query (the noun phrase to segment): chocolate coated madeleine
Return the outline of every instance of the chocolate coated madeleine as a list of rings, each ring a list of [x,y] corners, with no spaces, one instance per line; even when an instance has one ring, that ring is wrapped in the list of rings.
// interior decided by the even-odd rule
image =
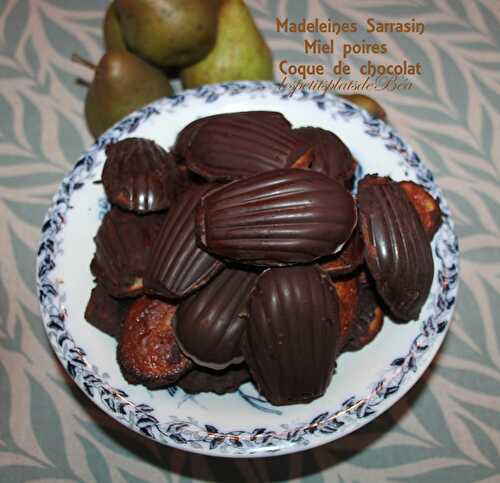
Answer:
[[[293,132],[308,145],[308,149],[290,167],[313,169],[312,170],[323,173],[331,178],[340,182],[346,186],[350,185],[357,164],[348,148],[338,136],[331,132],[317,127],[305,127],[294,129]]]
[[[332,254],[349,238],[356,223],[356,211],[353,197],[339,183],[320,173],[301,169],[280,169],[236,181],[209,192],[202,197],[197,210],[197,238],[200,245],[208,251],[223,258],[255,265],[279,266],[298,263],[308,263],[318,258]]]
[[[360,221],[360,227],[365,247],[364,254],[365,260],[376,285],[378,292],[394,316],[398,319],[406,321],[416,319],[429,293],[433,279],[434,267],[430,242],[416,211],[403,189],[389,178],[370,175],[362,179],[358,186],[358,202]]]
[[[95,255],[91,263],[91,270],[100,285],[101,283],[110,295],[120,298],[125,297],[133,297],[139,295],[143,292],[143,274],[153,245],[159,232],[163,216],[159,214],[140,215],[113,207],[105,216],[94,239],[96,247]]]
[[[208,284],[181,302],[176,313],[174,325],[178,343],[185,354],[199,365],[213,369],[222,369],[231,364],[243,362],[243,356],[241,350],[241,338],[245,329],[246,321],[242,314],[258,275],[252,272],[226,268]]]
[[[177,149],[183,153],[189,169],[210,181],[236,179],[279,168],[283,168],[289,164],[291,155],[299,157],[301,153],[300,147],[306,150],[306,145],[301,138],[293,134],[290,124],[281,113],[267,111],[252,111],[217,115],[206,119],[201,119],[186,127],[186,132],[182,132],[177,143]]]
[[[118,337],[123,322],[126,316],[128,310],[135,299],[117,299],[109,295],[104,287],[100,285],[96,285],[92,290],[85,312],[84,317],[91,325],[113,337]]]
[[[172,319],[175,312],[175,306],[167,304],[163,301],[141,297],[132,306],[129,311],[120,334],[117,352],[117,359],[125,379],[132,384],[142,384],[149,388],[157,388],[174,382],[192,367],[192,362],[182,353],[177,344],[172,324]]]
[[[220,395],[236,391],[240,385],[250,380],[250,374],[245,364],[239,364],[228,367],[223,370],[213,370],[201,367],[195,367],[181,378],[177,383],[186,393],[195,394],[205,392],[213,392]]]
[[[272,404],[279,405],[308,402],[322,395],[328,386],[335,368],[335,361],[339,350],[340,336],[339,302],[336,292],[327,275],[316,266],[296,266],[266,270],[259,278],[250,299],[248,314],[249,319],[244,337],[243,350],[245,358],[258,389]]]
[[[403,181],[398,183],[405,192],[416,210],[423,226],[431,241],[434,235],[440,227],[442,223],[442,213],[438,202],[433,198],[431,194],[426,191],[424,187],[411,181]]]
[[[110,202],[124,209],[142,213],[164,210],[170,206],[175,196],[179,173],[173,156],[152,140],[137,138],[129,138],[107,146],[106,151],[107,159],[103,168],[102,177],[103,187]]]
[[[207,192],[213,186],[207,185],[192,185],[182,194],[166,215],[161,228],[160,233],[153,248],[149,263],[144,276],[144,285],[147,293],[173,298],[182,298],[203,285],[224,268],[224,264],[197,246],[195,232],[195,208],[203,194]]]
[[[320,265],[321,269],[328,273],[333,278],[346,275],[352,273],[364,263],[363,253],[364,247],[361,235],[357,226],[353,232],[350,238],[339,252],[320,261]]]

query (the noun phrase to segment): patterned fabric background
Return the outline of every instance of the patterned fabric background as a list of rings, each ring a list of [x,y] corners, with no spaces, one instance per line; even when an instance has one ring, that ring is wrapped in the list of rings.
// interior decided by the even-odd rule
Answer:
[[[368,17],[392,20],[416,18],[427,25],[423,36],[384,34],[362,37],[387,43],[394,59],[422,63],[425,72],[409,92],[381,92],[377,97],[386,109],[391,122],[424,158],[444,191],[453,212],[461,248],[461,286],[452,328],[438,357],[415,388],[391,410],[365,428],[337,442],[296,455],[258,460],[224,460],[197,456],[163,447],[126,430],[92,405],[67,376],[51,352],[41,324],[35,292],[34,262],[41,221],[60,179],[91,142],[83,117],[84,89],[75,83],[75,77],[89,78],[89,72],[69,59],[74,51],[96,62],[103,51],[100,26],[107,2],[103,0],[0,0],[0,481],[112,481],[123,482],[160,481],[263,481],[274,480],[352,482],[358,481],[491,482],[500,481],[500,357],[498,317],[500,313],[500,135],[500,2],[496,0],[247,0],[277,59],[305,62],[300,34],[276,34],[274,20],[276,16],[299,20],[303,17],[355,21],[363,25]],[[359,40],[361,34],[351,34],[345,40]],[[360,55],[353,65],[369,59]],[[326,55],[321,61],[332,63]]]

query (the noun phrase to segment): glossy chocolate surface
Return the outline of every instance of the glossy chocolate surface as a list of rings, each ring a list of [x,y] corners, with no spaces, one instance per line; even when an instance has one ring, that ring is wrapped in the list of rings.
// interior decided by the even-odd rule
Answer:
[[[144,213],[167,209],[171,204],[176,194],[177,179],[179,175],[174,157],[153,141],[140,138],[129,138],[107,146],[106,151],[107,159],[103,168],[102,181],[108,200],[112,203],[124,209]]]
[[[356,168],[356,163],[348,148],[341,139],[332,132],[316,127],[304,127],[295,129],[292,131],[309,146],[307,152],[296,167],[308,168],[326,175],[333,179],[343,183],[349,182],[353,176]]]
[[[343,247],[340,252],[325,259],[321,260],[320,267],[334,278],[352,273],[364,263],[364,257],[363,255],[364,247],[361,235],[357,226],[353,232],[350,238]]]
[[[197,210],[197,237],[201,246],[223,258],[256,265],[279,266],[298,263],[307,263],[335,252],[350,236],[356,223],[356,212],[353,198],[341,185],[321,173],[300,169],[283,169],[261,174],[225,185],[204,195]]]
[[[91,270],[99,283],[103,285],[108,293],[115,297],[135,297],[143,292],[143,275],[153,245],[158,235],[163,218],[160,214],[139,215],[131,212],[126,212],[114,206],[105,216],[94,239],[96,247],[95,254],[91,264]]]
[[[153,248],[149,264],[144,275],[144,284],[146,292],[150,294],[155,294],[169,298],[181,298],[207,283],[210,279],[223,269],[223,263],[212,256],[197,246],[195,232],[195,209],[202,195],[210,189],[211,185],[193,185],[183,193],[165,216],[159,235]]]
[[[150,388],[160,387],[174,382],[182,375],[192,367],[191,361],[182,353],[177,344],[172,324],[172,319],[175,313],[175,306],[168,304],[163,301],[141,297],[132,306],[129,311],[120,335],[117,352],[117,358],[123,373],[128,382],[135,384],[141,383]]]
[[[358,188],[358,202],[361,230],[365,247],[364,254],[370,273],[375,281],[378,292],[396,318],[405,321],[417,319],[421,309],[428,296],[433,279],[434,267],[430,242],[416,211],[401,187],[389,178],[383,178],[371,175],[360,181]]]
[[[334,371],[340,340],[339,302],[335,290],[328,277],[315,265],[267,269],[260,277],[250,299],[247,329],[244,337],[243,352],[253,378],[262,394],[273,404],[278,405],[307,402],[322,395],[326,389]]]
[[[246,326],[246,319],[241,315],[246,305],[250,293],[256,281],[258,274],[251,272],[226,268],[208,284],[181,302],[176,313],[174,326],[178,342],[182,350],[193,360],[198,364],[213,369],[222,369],[231,364],[242,362],[243,358],[241,350],[241,338]]]
[[[122,324],[126,316],[128,310],[134,299],[117,299],[109,295],[104,287],[100,285],[96,285],[92,290],[91,295],[86,308],[84,317],[91,325],[115,338],[119,335]]]
[[[289,164],[292,153],[296,156],[300,156],[300,146],[306,147],[305,143],[297,136],[293,134],[290,124],[282,114],[276,112],[258,111],[224,114],[200,120],[193,125],[186,128],[187,132],[180,136],[178,143],[181,151],[185,153],[186,163],[189,169],[211,181],[218,180],[229,180],[253,175],[262,172],[285,167]]]
[[[246,382],[250,379],[250,374],[245,364],[239,364],[228,367],[223,370],[212,370],[200,367],[196,367],[183,376],[177,383],[186,393],[193,394],[204,392],[213,392],[220,395],[236,391],[240,385]]]

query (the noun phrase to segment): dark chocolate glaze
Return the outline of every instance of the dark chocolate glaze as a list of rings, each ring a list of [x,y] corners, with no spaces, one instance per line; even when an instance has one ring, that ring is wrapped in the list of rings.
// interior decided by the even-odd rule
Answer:
[[[213,369],[222,369],[231,364],[239,363],[243,361],[241,350],[241,338],[245,328],[246,320],[241,316],[258,275],[253,272],[226,268],[208,284],[181,302],[176,313],[174,325],[178,342],[184,353],[198,364]]]
[[[320,172],[344,184],[349,182],[353,176],[356,168],[356,163],[348,148],[341,139],[332,132],[316,127],[304,127],[295,129],[292,131],[308,145],[309,149],[306,157],[308,162],[304,167]]]
[[[421,309],[428,296],[432,283],[434,267],[430,242],[416,211],[403,190],[398,184],[390,179],[369,175],[358,184],[358,201],[361,230],[365,246],[364,257],[377,288],[378,292],[396,318],[405,321],[417,319]]]
[[[196,367],[183,376],[177,383],[186,393],[193,394],[204,392],[213,392],[220,395],[236,391],[239,386],[250,379],[250,374],[245,364],[239,364],[228,367],[221,371],[216,371],[201,367]]]
[[[151,257],[144,276],[144,286],[147,293],[160,295],[169,298],[180,298],[186,296],[194,290],[202,286],[224,268],[223,263],[199,248],[196,243],[195,228],[195,208],[203,194],[214,186],[206,185],[193,185],[182,194],[166,215],[158,237],[152,251]]]
[[[201,126],[212,119],[222,115],[215,115],[213,116],[209,116],[197,119],[193,121],[184,127],[178,134],[176,138],[176,141],[172,149],[173,153],[185,161],[186,156],[192,142],[196,134]]]
[[[349,274],[353,272],[357,269],[364,263],[364,259],[363,255],[364,247],[361,235],[357,225],[350,238],[343,247],[340,252],[336,254],[321,260],[320,265],[323,270],[330,274],[331,278],[335,278]]]
[[[110,202],[124,209],[142,213],[164,210],[168,208],[175,197],[179,174],[174,157],[153,141],[140,138],[129,138],[107,146],[106,151],[107,158],[102,173],[102,180],[105,192]]]
[[[254,111],[214,116],[207,120],[201,120],[189,129],[187,133],[179,139],[180,149],[184,151],[187,165],[189,169],[211,181],[218,180],[229,180],[253,175],[262,172],[286,167],[293,152],[296,156],[300,156],[300,146],[307,147],[301,138],[293,134],[290,124],[282,114],[276,112]],[[189,147],[185,150],[186,138],[189,138]]]
[[[350,236],[356,223],[356,211],[352,196],[337,182],[320,173],[301,169],[281,169],[230,183],[203,196],[197,211],[197,234],[199,243],[209,251],[224,258],[256,265],[279,266],[297,263],[306,263],[335,252]]]
[[[132,384],[142,384],[149,388],[158,388],[174,382],[192,367],[192,362],[182,353],[177,344],[172,324],[172,319],[175,312],[175,307],[162,301],[141,296],[130,308],[122,328],[117,349],[117,359],[125,379]]]
[[[91,325],[113,337],[118,337],[123,322],[126,316],[128,310],[135,299],[117,299],[109,295],[104,287],[100,285],[96,285],[92,290],[91,295],[86,308],[84,317]]]
[[[262,394],[271,402],[276,405],[308,402],[322,395],[328,386],[335,368],[335,361],[338,354],[340,339],[339,302],[335,289],[328,278],[317,266],[297,266],[293,267],[267,269],[259,278],[250,299],[247,329],[243,338],[243,352],[253,378]]]
[[[91,270],[99,283],[103,285],[108,293],[115,297],[133,297],[141,294],[143,290],[143,275],[153,245],[159,232],[164,215],[156,214],[140,215],[113,207],[105,216],[94,239],[96,247],[95,254],[91,264]]]

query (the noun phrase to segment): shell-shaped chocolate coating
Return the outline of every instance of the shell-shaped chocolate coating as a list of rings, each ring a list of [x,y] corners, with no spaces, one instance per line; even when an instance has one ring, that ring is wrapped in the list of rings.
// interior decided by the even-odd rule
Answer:
[[[153,248],[149,262],[144,275],[144,286],[147,293],[159,295],[169,298],[182,298],[203,285],[224,268],[223,263],[198,247],[196,243],[195,226],[195,208],[203,194],[207,192],[211,187],[210,185],[193,185],[185,191],[171,208],[165,217],[159,235]]]
[[[293,134],[290,124],[282,114],[276,112],[254,111],[250,112],[233,113],[214,116],[207,120],[199,120],[189,133],[189,146],[185,151],[186,162],[189,169],[211,181],[216,180],[229,180],[253,175],[262,172],[285,167],[289,163],[289,159],[292,153],[300,153],[299,145],[302,144],[306,149],[306,144],[298,137]],[[179,139],[181,146],[186,143],[186,134]]]
[[[401,187],[389,178],[370,175],[362,179],[358,186],[358,201],[361,231],[365,245],[364,256],[370,272],[375,282],[378,292],[396,318],[405,321],[417,319],[421,309],[429,293],[433,279],[434,267],[430,242],[414,207]]]
[[[243,341],[244,356],[259,390],[272,404],[279,405],[307,402],[322,395],[328,386],[335,368],[335,363],[339,348],[340,336],[339,304],[336,292],[328,277],[316,266],[295,266],[291,267],[269,269],[260,276],[249,302],[249,318]]]
[[[163,218],[160,214],[139,215],[113,207],[105,216],[94,239],[96,247],[95,254],[91,264],[91,271],[101,285],[102,284],[110,295],[120,298],[137,296],[143,292],[143,275],[153,245],[159,232]]]
[[[143,213],[167,209],[171,204],[176,194],[177,180],[179,173],[173,156],[152,140],[137,138],[129,138],[107,146],[106,151],[107,159],[103,168],[102,177],[103,186],[109,201],[123,209]]]
[[[200,127],[205,123],[212,119],[226,114],[218,114],[220,115],[209,116],[197,119],[193,121],[184,127],[178,134],[174,145],[172,149],[175,154],[181,158],[185,160],[186,155],[193,140]]]
[[[239,363],[243,361],[241,350],[241,338],[245,328],[246,320],[241,316],[245,307],[250,293],[256,281],[258,274],[251,272],[226,268],[207,285],[180,303],[176,312],[175,323],[175,330],[178,342],[182,350],[193,360],[198,364],[213,369],[222,369],[231,364]]]
[[[356,223],[356,210],[352,196],[337,182],[320,173],[301,169],[281,169],[236,181],[203,195],[197,211],[197,234],[199,243],[209,251],[224,258],[256,265],[279,266],[298,263],[308,263],[320,257],[332,254],[349,238]]]
[[[308,144],[309,148],[307,155],[303,157],[302,167],[311,169],[322,173],[342,183],[346,183],[353,177],[356,167],[356,163],[349,149],[339,137],[332,132],[316,127],[295,128],[293,132],[306,143]]]

